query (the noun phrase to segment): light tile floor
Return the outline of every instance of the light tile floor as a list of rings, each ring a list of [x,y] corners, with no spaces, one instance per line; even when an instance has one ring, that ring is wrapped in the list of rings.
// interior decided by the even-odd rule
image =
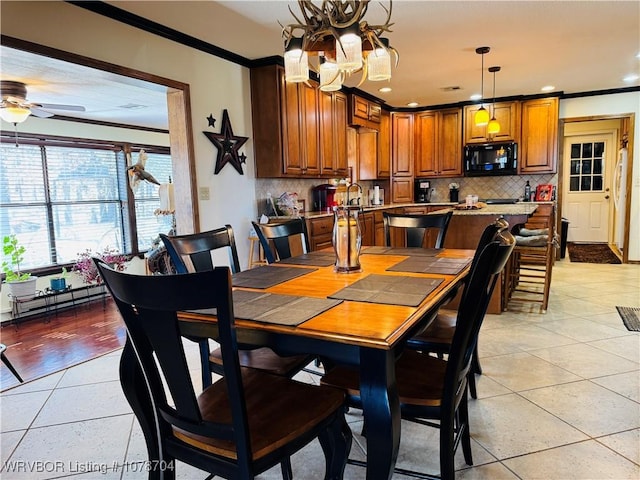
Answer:
[[[486,316],[478,347],[484,374],[478,377],[479,400],[470,400],[472,446],[475,466],[466,466],[460,451],[457,457],[459,479],[640,479],[640,333],[627,332],[614,306],[640,306],[640,265],[573,264],[567,259],[555,263],[549,311],[541,315],[533,304],[512,305],[508,313]],[[146,479],[143,469],[146,456],[141,432],[123,396],[118,381],[118,351],[7,391],[1,394],[1,479]],[[403,426],[398,467],[438,473],[438,433],[435,429],[406,422]],[[306,480],[323,478],[323,458],[318,444],[312,444],[292,459],[295,479]],[[359,434],[363,422],[360,412],[353,410],[348,415],[354,431],[353,458],[366,459],[366,442]],[[178,479],[205,479],[205,473],[183,464],[177,464]],[[364,479],[364,469],[349,465],[344,476],[348,479]],[[189,343],[188,354],[197,379],[197,349]],[[262,475],[260,479],[281,479],[278,467]],[[317,377],[301,373],[304,380],[317,381]],[[396,479],[409,478],[397,474]]]

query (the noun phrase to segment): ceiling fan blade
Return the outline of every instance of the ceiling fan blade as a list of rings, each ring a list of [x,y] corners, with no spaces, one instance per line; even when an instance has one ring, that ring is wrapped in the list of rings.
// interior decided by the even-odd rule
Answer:
[[[30,107],[31,114],[37,117],[42,118],[48,118],[54,116],[54,114],[50,112],[43,110],[38,107],[34,106]]]
[[[34,106],[32,107],[58,110],[77,111],[82,112],[86,111],[85,107],[77,105],[53,104],[37,103],[39,104],[31,104]]]

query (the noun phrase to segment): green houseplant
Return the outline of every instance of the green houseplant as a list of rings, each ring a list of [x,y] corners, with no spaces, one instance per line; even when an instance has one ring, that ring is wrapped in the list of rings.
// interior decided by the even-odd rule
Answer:
[[[36,282],[37,278],[29,273],[22,271],[21,266],[24,260],[24,256],[26,249],[19,241],[15,235],[7,235],[3,237],[3,253],[5,258],[2,263],[2,270],[5,275],[5,280],[9,295],[18,298],[27,298],[35,296]]]

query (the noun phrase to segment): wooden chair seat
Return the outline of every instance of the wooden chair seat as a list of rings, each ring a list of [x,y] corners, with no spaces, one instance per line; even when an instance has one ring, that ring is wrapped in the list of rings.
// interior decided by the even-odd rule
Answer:
[[[278,356],[272,349],[265,347],[255,349],[249,350],[239,350],[239,358],[241,366],[269,372],[286,377],[292,377],[304,367],[314,360],[314,355]],[[212,351],[209,357],[211,368],[214,372],[220,373],[222,366],[222,351],[218,348]]]
[[[263,457],[271,455],[291,442],[303,431],[321,424],[334,412],[340,408],[344,401],[344,392],[338,389],[327,388],[319,389],[313,385],[292,381],[284,377],[269,374],[251,369],[242,369],[242,380],[245,394],[250,447],[254,461],[258,461]],[[198,396],[198,402],[203,420],[211,422],[229,423],[232,417],[226,382],[222,379],[209,387]],[[234,443],[220,438],[206,437],[186,431],[174,426],[173,431],[175,438],[200,449],[226,458],[237,459],[237,448]],[[278,422],[264,420],[273,418],[278,418]]]

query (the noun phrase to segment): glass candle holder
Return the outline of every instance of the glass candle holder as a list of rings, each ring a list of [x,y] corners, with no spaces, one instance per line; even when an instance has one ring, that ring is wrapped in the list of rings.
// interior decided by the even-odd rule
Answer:
[[[356,206],[339,206],[334,208],[334,213],[333,244],[336,255],[335,271],[342,273],[356,272],[361,271],[361,266],[359,260],[362,239],[359,218],[360,207]]]

